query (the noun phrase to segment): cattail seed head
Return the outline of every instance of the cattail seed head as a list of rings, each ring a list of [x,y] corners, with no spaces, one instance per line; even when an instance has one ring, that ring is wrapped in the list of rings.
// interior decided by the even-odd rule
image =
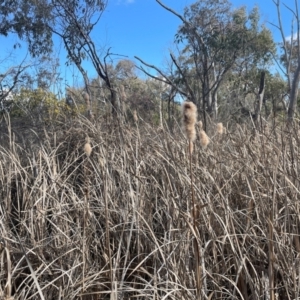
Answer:
[[[133,112],[133,118],[135,123],[139,122],[138,121],[137,111],[135,109]]]
[[[197,122],[197,126],[201,129],[203,128],[203,124],[201,120]]]
[[[92,151],[92,147],[91,147],[90,143],[86,143],[84,146],[84,151],[87,156],[90,157]]]
[[[207,135],[204,130],[200,130],[200,134],[199,132],[200,138],[200,143],[203,148],[206,148],[209,143],[209,139]]]
[[[216,127],[218,128],[216,129],[218,134],[222,135],[224,132],[224,128],[222,123],[217,123]]]
[[[91,155],[92,149],[90,142],[90,138],[87,136],[85,139],[86,142],[84,146],[84,150],[85,154],[89,157]]]
[[[197,109],[196,105],[193,102],[187,101],[185,102],[184,102],[182,106],[183,118],[183,124],[187,137],[190,141],[194,141],[196,138],[196,134],[195,125],[197,121]]]

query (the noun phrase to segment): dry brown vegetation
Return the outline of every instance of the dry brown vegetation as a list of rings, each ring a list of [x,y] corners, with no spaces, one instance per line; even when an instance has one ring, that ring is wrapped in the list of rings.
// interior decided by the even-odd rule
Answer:
[[[198,210],[197,232],[193,231],[192,214],[190,208],[191,194],[188,144],[179,124],[172,134],[168,130],[156,129],[141,122],[135,125],[109,126],[100,120],[93,122],[80,117],[51,127],[28,129],[22,139],[22,131],[6,119],[1,123],[0,150],[0,217],[0,299],[196,299],[194,240],[198,238],[202,272],[201,299],[273,299],[298,299],[300,295],[299,233],[300,199],[298,178],[300,146],[297,128],[287,128],[281,125],[266,128],[262,131],[255,131],[249,127],[236,125],[222,134],[208,132],[211,141],[205,150],[200,144],[198,136],[196,140],[192,160],[195,199]],[[93,149],[88,157],[85,147],[87,140]]]

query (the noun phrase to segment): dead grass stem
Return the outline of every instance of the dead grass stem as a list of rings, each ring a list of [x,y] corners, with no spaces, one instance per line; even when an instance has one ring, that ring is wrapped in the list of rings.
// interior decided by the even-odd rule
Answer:
[[[202,299],[295,299],[299,298],[300,274],[299,262],[300,186],[298,178],[300,153],[298,130],[289,130],[282,126],[270,127],[267,133],[259,132],[253,135],[252,128],[235,126],[229,128],[216,147],[207,147],[205,151],[194,151],[189,164],[189,154],[179,126],[171,132],[158,130],[140,120],[138,127],[125,124],[117,131],[106,124],[79,117],[57,127],[48,127],[46,132],[38,129],[26,131],[26,139],[22,139],[12,121],[1,124],[0,173],[0,294],[2,298],[27,299],[111,299],[115,297],[122,299],[196,299],[196,268],[200,268]],[[83,151],[83,142],[87,134],[93,142],[93,151],[88,158]],[[192,174],[195,204],[189,207]],[[201,252],[197,263],[195,258],[195,238]],[[193,224],[190,213],[195,214]]]

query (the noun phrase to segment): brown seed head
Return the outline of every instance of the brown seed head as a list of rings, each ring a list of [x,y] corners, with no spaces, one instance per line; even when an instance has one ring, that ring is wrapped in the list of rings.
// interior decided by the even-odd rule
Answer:
[[[200,138],[200,143],[203,148],[206,148],[209,143],[209,139],[207,135],[204,130],[200,130],[200,134],[199,132]]]
[[[133,112],[133,118],[135,123],[139,122],[138,121],[137,111],[135,109]]]
[[[89,157],[91,155],[92,149],[91,145],[88,141],[87,143],[85,143],[84,147],[84,151],[87,156]]]
[[[216,127],[217,125],[217,133],[221,135],[224,133],[224,128],[222,123],[217,123]]]
[[[196,138],[196,134],[195,125],[197,121],[197,109],[196,105],[193,102],[187,101],[185,102],[184,102],[182,106],[183,118],[183,125],[186,132],[187,137],[190,141],[194,141]]]
[[[201,129],[203,128],[203,124],[201,120],[197,122],[197,126]]]

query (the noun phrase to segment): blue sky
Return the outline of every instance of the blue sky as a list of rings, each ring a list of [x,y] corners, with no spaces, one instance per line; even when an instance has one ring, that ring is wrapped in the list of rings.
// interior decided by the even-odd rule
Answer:
[[[128,56],[128,58],[133,60],[135,55],[150,63],[162,68],[166,67],[166,61],[169,56],[169,50],[174,47],[173,40],[177,29],[180,24],[180,20],[175,16],[161,7],[155,0],[109,0],[109,4],[93,34],[93,39],[100,50],[104,47],[112,47],[110,52]],[[268,21],[277,24],[277,15],[276,8],[272,0],[232,0],[233,7],[246,6],[249,10],[256,5],[260,8],[261,16],[262,21],[273,31],[275,40],[280,41],[279,32],[268,23]],[[57,43],[55,49],[55,55],[60,56],[62,76],[66,77],[66,82],[70,85],[81,85],[82,81],[81,76],[74,67],[70,67],[66,68],[64,65],[66,57],[65,52],[61,44]],[[182,12],[184,7],[195,2],[195,0],[162,0],[166,5],[171,7],[178,12]],[[11,50],[13,44],[18,38],[10,36],[9,38],[0,37],[1,48],[6,51],[1,51],[0,59]],[[282,7],[282,17],[286,36],[290,35],[292,15],[286,8]],[[11,62],[17,61],[24,58],[26,51],[26,45],[21,48],[13,52]],[[280,0],[294,9],[294,0]],[[90,67],[89,72],[90,77],[96,76],[96,73]],[[87,63],[86,68],[89,68]]]
[[[154,0],[111,0],[106,12],[104,14],[100,25],[101,29],[95,34],[95,38],[102,45],[106,43],[117,53],[128,55],[131,58],[136,55],[144,59],[157,65],[164,63],[164,58],[168,56],[169,49],[173,47],[173,42],[176,31],[181,22],[178,18],[163,8]],[[256,5],[260,8],[263,22],[270,21],[277,24],[277,15],[275,6],[271,0],[263,0],[259,1],[249,0],[232,0],[233,7],[246,6],[249,10]],[[184,7],[195,2],[195,0],[163,0],[163,3],[172,8],[178,12],[182,12]],[[285,25],[286,35],[290,35],[289,31],[291,15],[286,9],[282,10]],[[294,0],[281,0],[285,3],[294,8]],[[274,29],[275,38],[279,37]],[[271,25],[267,24],[267,26],[273,29]],[[100,31],[100,36],[97,35]]]

